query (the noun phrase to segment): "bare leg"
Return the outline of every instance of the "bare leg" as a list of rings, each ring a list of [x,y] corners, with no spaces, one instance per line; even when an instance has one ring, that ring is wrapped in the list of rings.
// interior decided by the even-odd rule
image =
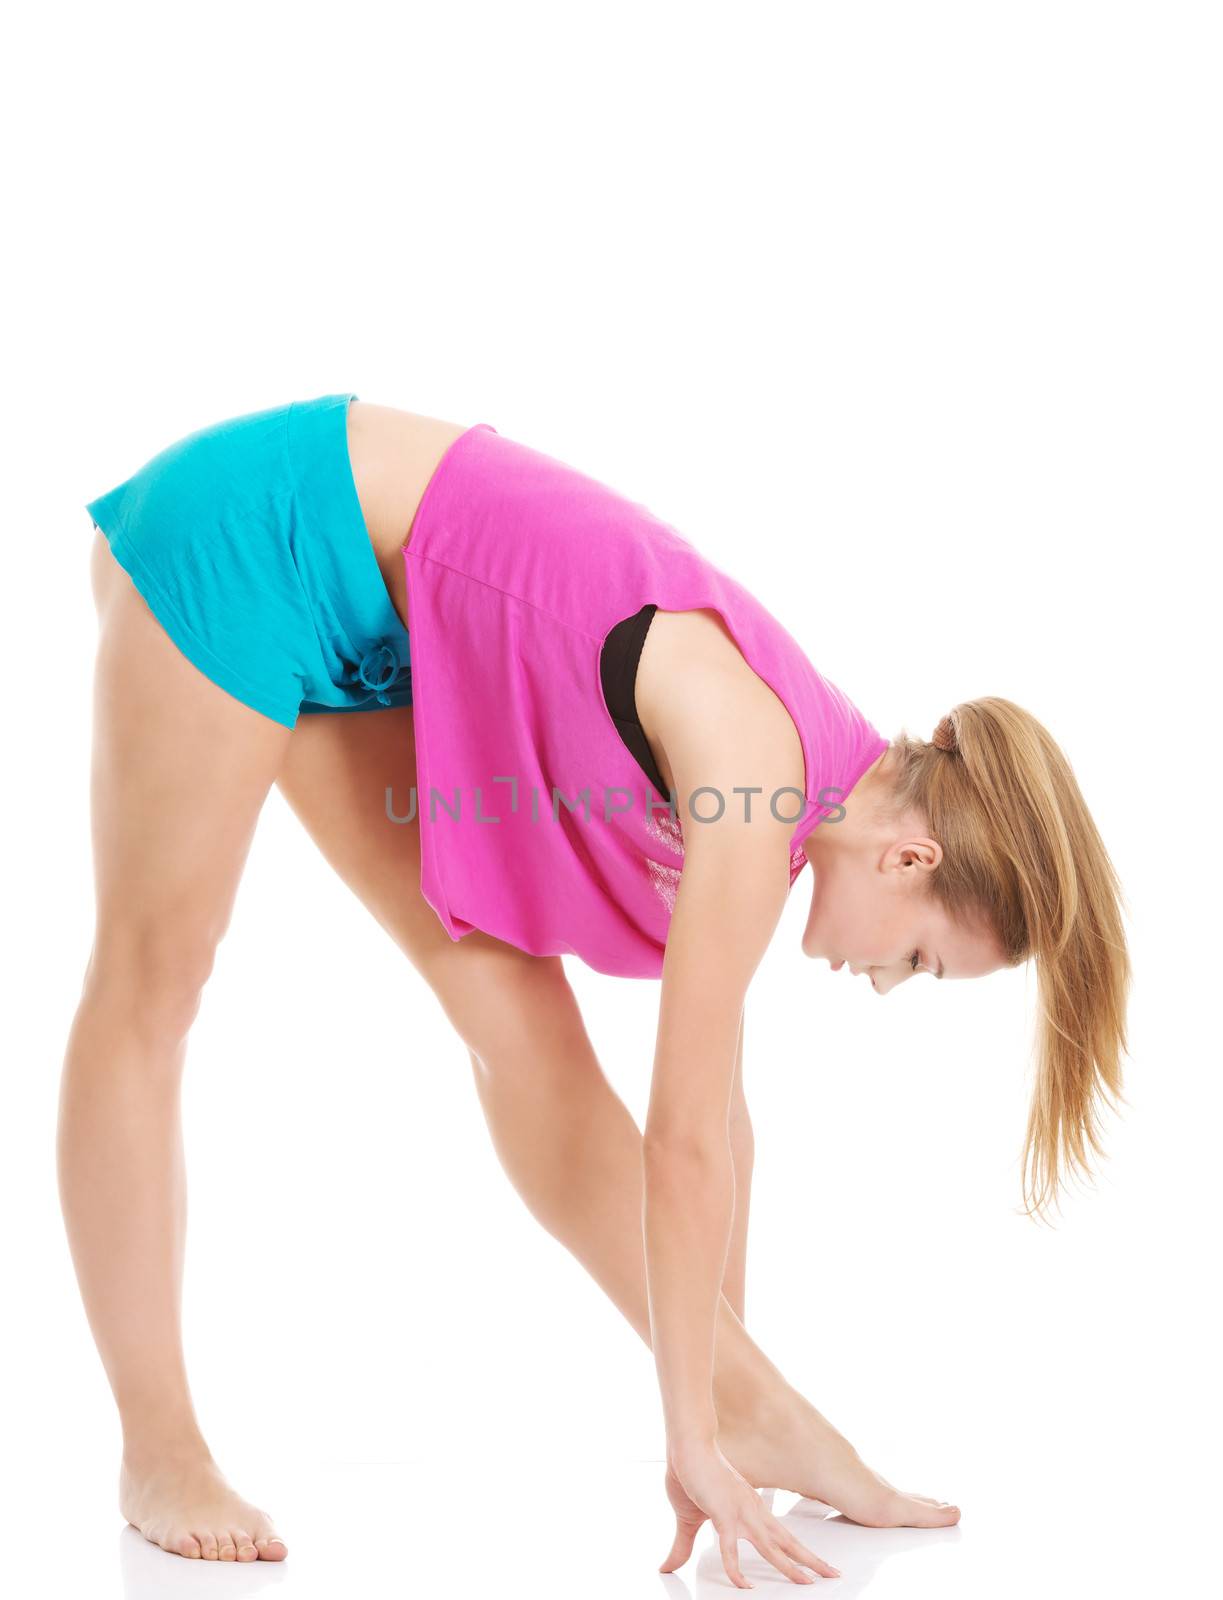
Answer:
[[[469,1050],[479,1095],[501,1163],[533,1215],[583,1264],[648,1345],[650,1334],[641,1216],[642,1150],[640,1130],[602,1073],[559,958],[537,959],[478,932],[453,943],[420,893],[419,823],[393,824],[386,816],[385,791],[393,788],[396,813],[404,814],[415,774],[412,714],[405,708],[351,718],[317,718],[297,728],[277,783],[329,861],[426,978]],[[856,1520],[874,1525],[946,1525],[959,1513],[928,1498],[903,1494],[867,1468],[849,1444],[783,1377],[751,1339],[723,1293],[717,1328],[715,1394],[721,1448],[753,1484],[787,1488],[832,1504]]]
[[[179,1319],[187,1205],[179,1101],[187,1037],[228,918],[257,817],[288,742],[289,731],[223,693],[177,651],[110,552],[103,535],[96,532],[91,569],[99,621],[91,789],[97,916],[94,943],[66,1048],[60,1091],[57,1160],[61,1205],[86,1314],[120,1413],[124,1447],[120,1478],[120,1510],[145,1536],[173,1553],[208,1559],[282,1559],[286,1551],[265,1514],[231,1490],[206,1446],[193,1406],[183,1360]]]

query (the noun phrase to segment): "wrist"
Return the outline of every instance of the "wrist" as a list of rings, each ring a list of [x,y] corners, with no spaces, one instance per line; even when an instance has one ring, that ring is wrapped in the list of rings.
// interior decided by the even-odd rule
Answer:
[[[687,1427],[683,1429],[668,1430],[666,1444],[668,1461],[674,1464],[706,1458],[718,1452],[716,1423],[710,1427]]]

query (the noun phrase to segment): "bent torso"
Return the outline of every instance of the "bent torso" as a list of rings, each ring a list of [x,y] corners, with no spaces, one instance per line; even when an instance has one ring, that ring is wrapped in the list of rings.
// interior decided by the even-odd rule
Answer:
[[[410,543],[412,525],[427,486],[446,450],[469,426],[354,399],[348,409],[348,447],[354,482],[376,559],[390,595],[405,629],[408,625],[406,573],[403,552]],[[684,612],[655,611],[642,647],[635,678],[636,709],[642,730],[669,794],[675,794],[674,777],[660,730],[671,717],[684,714],[682,706],[672,705],[684,676],[678,669],[698,659],[712,663],[733,658],[740,670],[751,671],[721,618],[710,610]]]
[[[414,414],[400,409],[353,400],[348,407],[348,450],[354,482],[371,543],[389,593],[405,629],[408,625],[406,578],[403,550],[407,547],[416,513],[426,488],[448,446],[466,431],[467,425]]]

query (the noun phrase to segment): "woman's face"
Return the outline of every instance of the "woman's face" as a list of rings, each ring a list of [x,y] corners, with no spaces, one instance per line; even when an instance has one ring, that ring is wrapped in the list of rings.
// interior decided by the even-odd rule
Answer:
[[[1007,966],[1001,943],[982,918],[967,925],[956,921],[926,893],[931,875],[943,853],[918,816],[886,821],[860,800],[855,806],[856,789],[843,803],[847,812],[842,820],[821,822],[803,842],[813,872],[812,896],[801,948],[808,957],[827,959],[837,971],[843,962],[855,976],[865,973],[880,994],[913,977],[971,978],[985,975]]]

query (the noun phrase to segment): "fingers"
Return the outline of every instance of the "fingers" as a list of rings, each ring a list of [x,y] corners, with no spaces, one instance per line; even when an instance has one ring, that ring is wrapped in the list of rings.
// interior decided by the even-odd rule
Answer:
[[[815,1582],[815,1574],[827,1578],[837,1578],[842,1575],[839,1570],[810,1551],[798,1540],[788,1535],[778,1538],[764,1532],[752,1533],[745,1530],[741,1535],[751,1543],[762,1558],[769,1562],[794,1583],[809,1584]],[[734,1533],[719,1531],[719,1543],[724,1567],[733,1584],[738,1587],[754,1587],[743,1576],[739,1563],[737,1537]]]
[[[808,1549],[800,1540],[779,1523],[780,1532],[779,1539],[782,1548],[797,1561],[811,1568],[821,1576],[834,1578],[842,1576],[840,1571]]]
[[[684,1489],[682,1499],[671,1493],[678,1524],[671,1551],[659,1570],[666,1573],[685,1563],[692,1553],[697,1531],[706,1519],[712,1521],[726,1574],[736,1588],[754,1587],[744,1576],[739,1562],[738,1539],[744,1538],[762,1558],[793,1583],[812,1584],[816,1576],[834,1579],[842,1576],[839,1570],[813,1552],[767,1509],[754,1489],[740,1478],[729,1486],[729,1493],[719,1493],[717,1484],[701,1508]],[[695,1515],[686,1515],[689,1501]]]
[[[826,1578],[837,1578],[842,1575],[840,1571],[811,1551],[778,1520],[770,1517],[767,1523],[757,1532],[744,1534],[764,1559],[770,1562],[785,1576],[795,1583],[809,1584],[815,1581],[812,1572]]]
[[[659,1568],[659,1572],[670,1572],[685,1564],[691,1555],[698,1527],[685,1524],[677,1518],[677,1529],[670,1552]]]
[[[833,1578],[841,1576],[840,1572],[828,1563],[807,1550],[796,1540],[785,1541],[771,1540],[763,1535],[757,1540],[753,1540],[759,1553],[787,1577],[797,1583],[809,1584],[815,1581],[813,1574],[806,1568],[811,1567],[819,1576]]]
[[[815,1581],[813,1575],[787,1556],[775,1542],[770,1542],[762,1536],[759,1540],[753,1541],[759,1553],[776,1567],[782,1574],[796,1583],[809,1584]]]
[[[719,1530],[719,1543],[724,1567],[733,1584],[741,1589],[753,1586],[744,1579],[739,1565],[736,1536],[733,1532]]]

